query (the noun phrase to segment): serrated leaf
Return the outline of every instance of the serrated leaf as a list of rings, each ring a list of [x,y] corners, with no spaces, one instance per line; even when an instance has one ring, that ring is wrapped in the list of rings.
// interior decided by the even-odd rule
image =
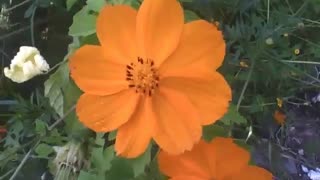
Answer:
[[[90,8],[89,10],[88,6],[84,6],[79,12],[74,15],[72,24],[69,28],[69,35],[72,36],[87,36],[95,33],[96,31],[96,16],[92,14],[90,14]]]
[[[144,173],[145,169],[146,166],[150,163],[151,159],[151,149],[152,145],[150,144],[146,151],[141,155],[138,157],[134,159],[130,159],[128,160],[131,165],[133,169],[134,175],[134,177],[136,177],[143,173]]]
[[[101,9],[107,4],[105,0],[87,0],[88,9],[96,12],[100,12]]]
[[[66,0],[66,6],[67,10],[70,10],[73,6],[78,0]]]
[[[67,63],[63,64],[62,64],[55,73],[50,76],[48,80],[44,83],[45,89],[45,97],[49,98],[50,105],[51,105],[60,117],[62,117],[64,113],[64,100],[62,92],[62,87],[64,87],[69,81],[69,71]]]
[[[50,146],[46,144],[42,143],[43,144],[39,144],[35,149],[35,152],[39,155],[37,156],[44,157],[48,157],[48,155],[54,152],[53,148]]]
[[[114,147],[112,146],[110,146],[104,149],[103,147],[95,148],[92,149],[91,160],[91,161],[94,166],[99,171],[98,174],[105,174],[105,172],[111,168],[111,162],[114,158],[115,156]]]
[[[220,122],[224,123],[226,125],[231,125],[232,123],[239,124],[246,124],[247,122],[247,120],[237,111],[236,106],[231,104],[229,107],[229,109],[227,113],[228,114],[225,114],[223,118],[220,119]]]

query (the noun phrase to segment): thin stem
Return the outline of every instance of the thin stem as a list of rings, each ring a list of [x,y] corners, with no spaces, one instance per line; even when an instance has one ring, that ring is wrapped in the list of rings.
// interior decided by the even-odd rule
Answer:
[[[236,108],[237,110],[238,111],[244,96],[244,94],[246,90],[252,75],[253,70],[255,65],[255,60],[254,60],[250,68],[249,73],[247,77],[246,81],[243,87],[239,98],[237,104]]]
[[[4,13],[5,12],[6,13],[15,9],[29,2],[31,2],[31,0],[26,0],[13,6],[9,8],[5,9]]]
[[[291,6],[289,2],[289,0],[286,0],[286,2],[291,13],[291,14],[295,14],[294,13]]]
[[[320,48],[320,45],[313,42],[307,39],[306,39],[294,34],[290,34],[293,36],[299,39],[311,44],[319,48]]]
[[[14,170],[15,169],[11,169],[11,170],[7,172],[3,175],[0,177],[0,180],[3,180],[4,179],[11,174]]]
[[[73,112],[73,111],[76,107],[76,105],[74,105],[64,114],[65,115],[60,118],[61,119],[56,120],[56,122],[51,125],[48,129],[50,132],[52,130],[61,122],[72,112]]]
[[[267,3],[267,22],[269,22],[270,16],[270,0],[268,0]]]
[[[286,63],[290,63],[305,64],[320,65],[320,62],[308,61],[298,61],[286,60],[282,60],[280,61]]]
[[[34,32],[34,18],[37,7],[35,6],[32,12],[32,15],[30,19],[30,28],[31,38],[32,46],[35,47],[35,43]]]
[[[49,71],[43,74],[48,74],[58,67],[62,64],[66,62],[65,60],[62,61],[56,64],[51,68],[48,70]]]
[[[309,1],[308,0],[304,1],[304,2],[299,9],[295,12],[293,16],[295,16],[299,14],[302,9],[306,6]]]
[[[258,105],[263,107],[264,106],[270,106],[278,104],[276,103],[272,102],[274,103],[265,103]],[[251,105],[242,105],[244,106],[240,106],[240,108],[250,108],[253,106]]]
[[[10,59],[9,55],[3,50],[1,48],[0,51],[7,59]]]
[[[14,173],[10,178],[9,180],[14,180],[14,179],[18,174],[19,172],[22,168],[31,154],[32,152],[35,148],[40,142],[40,140],[38,140],[38,141],[28,152],[22,160],[21,162],[14,172]]]
[[[22,28],[7,34],[0,36],[0,40],[3,40],[12,36],[23,32],[28,30],[30,27],[30,25],[27,26]],[[43,23],[47,21],[47,19],[42,19],[44,20],[40,20],[36,22],[35,23],[35,24],[39,24]]]

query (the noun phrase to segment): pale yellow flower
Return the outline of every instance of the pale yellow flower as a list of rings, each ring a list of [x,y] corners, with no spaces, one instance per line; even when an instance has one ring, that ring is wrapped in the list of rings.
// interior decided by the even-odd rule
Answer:
[[[4,70],[4,75],[8,78],[15,82],[20,83],[24,82],[31,79],[32,78],[37,75],[42,74],[48,71],[49,70],[49,66],[45,59],[41,56],[39,51],[37,48],[33,47],[26,46],[22,46],[21,45],[20,50],[12,60],[10,66],[11,67],[5,67]]]

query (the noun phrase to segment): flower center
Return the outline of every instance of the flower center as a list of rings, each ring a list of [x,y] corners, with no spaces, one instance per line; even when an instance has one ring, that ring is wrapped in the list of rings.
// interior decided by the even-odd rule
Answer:
[[[156,69],[154,65],[154,61],[149,59],[145,60],[139,57],[138,56],[137,62],[130,63],[127,67],[126,72],[126,79],[129,83],[129,87],[131,88],[135,88],[136,92],[151,96],[154,92],[155,90],[158,86],[159,80],[159,76]]]

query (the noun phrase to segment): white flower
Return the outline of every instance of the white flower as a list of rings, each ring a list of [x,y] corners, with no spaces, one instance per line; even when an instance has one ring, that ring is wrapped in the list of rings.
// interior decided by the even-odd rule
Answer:
[[[4,75],[10,79],[15,82],[20,83],[24,82],[32,78],[37,75],[42,74],[48,71],[49,70],[49,66],[45,59],[41,56],[39,51],[37,48],[33,47],[26,46],[22,46],[21,45],[20,50],[12,60],[10,66],[10,68],[6,67],[4,69]]]

